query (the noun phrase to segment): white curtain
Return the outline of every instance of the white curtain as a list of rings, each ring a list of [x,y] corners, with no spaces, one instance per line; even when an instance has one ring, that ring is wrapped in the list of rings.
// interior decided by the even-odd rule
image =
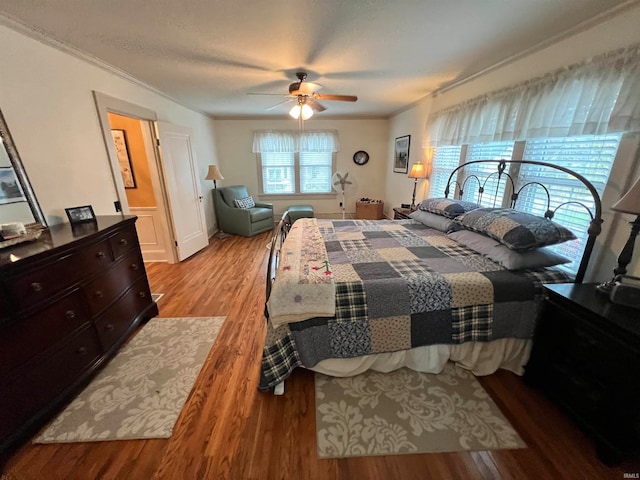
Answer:
[[[426,126],[425,146],[456,145],[502,141],[541,137],[558,137],[640,130],[640,44],[593,58],[579,65],[575,65],[530,81],[476,98],[437,113],[430,118]]]
[[[301,132],[290,130],[282,130],[278,131],[269,130],[265,131],[254,131],[253,153],[296,152],[300,151],[321,153],[322,152],[335,152],[339,151],[339,141],[338,132],[333,130],[314,130]]]

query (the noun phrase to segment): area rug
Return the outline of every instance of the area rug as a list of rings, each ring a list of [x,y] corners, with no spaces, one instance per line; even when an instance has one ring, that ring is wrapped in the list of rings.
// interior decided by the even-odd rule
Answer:
[[[127,439],[169,438],[173,428],[222,325],[226,317],[195,317],[191,318],[153,318],[135,335],[100,373],[40,435],[35,438],[34,443],[58,443]]]
[[[164,295],[163,293],[158,294],[154,293],[152,293],[151,296],[152,296],[152,300],[157,303]]]
[[[442,373],[436,375],[417,372],[406,368],[387,373],[369,371],[351,378],[336,378],[315,374],[317,440],[319,457],[325,458],[439,452],[525,448],[524,443],[474,376],[469,372],[450,363]]]

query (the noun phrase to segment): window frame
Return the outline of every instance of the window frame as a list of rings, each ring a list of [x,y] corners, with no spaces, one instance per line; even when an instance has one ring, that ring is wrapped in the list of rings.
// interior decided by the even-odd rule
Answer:
[[[300,191],[300,155],[298,151],[292,152],[294,160],[293,164],[294,172],[294,192],[290,193],[269,193],[264,191],[264,182],[262,157],[263,153],[256,153],[257,159],[258,191],[261,198],[276,200],[281,199],[290,199],[296,197],[302,197],[308,199],[317,199],[336,198],[337,194],[332,187],[330,192],[324,192],[304,193]],[[325,152],[331,155],[331,168],[330,177],[336,172],[337,152]]]

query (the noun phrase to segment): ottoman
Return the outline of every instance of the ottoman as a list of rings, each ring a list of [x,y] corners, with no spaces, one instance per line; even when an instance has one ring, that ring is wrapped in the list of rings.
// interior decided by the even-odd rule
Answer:
[[[293,205],[288,207],[287,214],[289,217],[292,225],[298,218],[310,218],[314,217],[314,211],[312,205]]]

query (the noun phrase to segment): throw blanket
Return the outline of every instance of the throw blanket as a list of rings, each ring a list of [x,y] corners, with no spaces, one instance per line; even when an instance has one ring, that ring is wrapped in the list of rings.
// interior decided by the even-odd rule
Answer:
[[[412,220],[317,220],[317,226],[323,238],[335,285],[335,315],[331,317],[315,316],[312,312],[303,319],[274,329],[270,318],[262,359],[260,389],[268,390],[286,378],[297,366],[311,367],[326,358],[344,358],[409,349],[425,345],[491,341],[502,338],[531,339],[542,298],[542,284],[567,282],[571,279],[559,269],[545,269],[514,272],[459,244],[444,234]],[[307,229],[299,220],[294,225]],[[300,319],[306,316],[300,311]]]
[[[319,231],[315,218],[304,218],[298,220],[293,224],[280,253],[277,273],[267,305],[270,321],[274,328],[287,323],[303,320],[314,317],[333,317],[335,313],[335,286],[324,243]]]

